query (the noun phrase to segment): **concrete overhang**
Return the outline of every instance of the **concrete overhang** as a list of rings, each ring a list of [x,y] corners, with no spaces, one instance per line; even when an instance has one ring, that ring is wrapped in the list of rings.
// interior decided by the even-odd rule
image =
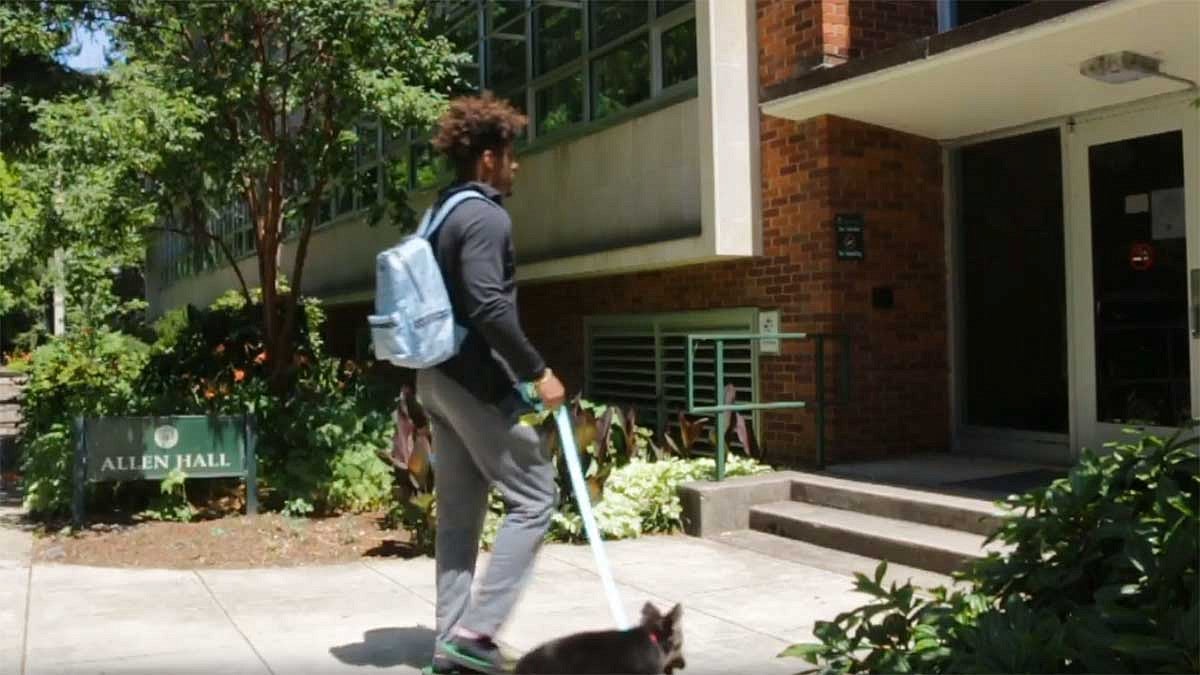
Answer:
[[[764,114],[798,121],[829,114],[939,140],[958,139],[1121,104],[1189,88],[1188,84],[1154,76],[1119,84],[1102,83],[1079,73],[1083,61],[1106,53],[1130,51],[1160,59],[1160,72],[1200,82],[1200,0],[1110,0],[1101,3],[1080,1],[1038,2],[944,33],[923,38],[842,66],[818,70],[765,91]]]

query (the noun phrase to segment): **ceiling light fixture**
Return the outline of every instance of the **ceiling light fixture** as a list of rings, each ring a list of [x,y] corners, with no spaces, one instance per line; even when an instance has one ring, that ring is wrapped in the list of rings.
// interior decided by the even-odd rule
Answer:
[[[1188,84],[1195,89],[1198,85],[1191,80],[1161,72],[1159,68],[1162,60],[1127,50],[1101,55],[1085,60],[1080,66],[1080,74],[1098,81],[1111,84],[1120,84],[1138,80],[1148,77],[1158,77]]]

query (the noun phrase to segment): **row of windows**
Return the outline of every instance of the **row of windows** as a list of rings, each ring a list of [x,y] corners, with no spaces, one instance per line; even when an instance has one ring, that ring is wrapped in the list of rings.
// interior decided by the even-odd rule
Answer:
[[[382,129],[377,125],[363,125],[357,131],[359,138],[355,151],[353,179],[347,184],[335,184],[328,189],[320,207],[318,230],[341,219],[368,209],[380,199],[385,158],[388,149]],[[194,242],[192,238],[177,232],[168,232],[162,237],[160,245],[161,274],[164,283],[170,283],[186,277],[226,266],[228,262],[222,249],[213,243]],[[209,231],[220,238],[236,260],[255,253],[254,225],[247,206],[239,200],[210,215]],[[285,221],[285,237],[297,234],[300,228],[299,216]]]
[[[442,0],[435,8],[434,19],[456,47],[473,59],[462,71],[463,93],[489,88],[530,116],[531,125],[521,143],[554,136],[557,132],[607,118],[659,96],[693,86],[697,71],[696,19],[693,0]],[[409,190],[432,190],[446,179],[446,170],[429,145],[429,130],[386,130],[377,125],[360,126],[353,178],[349,184],[332,186],[320,207],[319,228],[370,208],[381,196],[384,170],[397,170]],[[163,282],[167,283],[226,265],[223,253],[214,245],[194,247],[186,236],[166,235],[161,246]],[[237,259],[254,253],[254,232],[244,205],[221,210],[210,230],[219,235]],[[298,232],[298,222],[287,222],[287,235]]]
[[[493,0],[486,2],[449,1],[441,3],[441,19],[454,46],[474,59],[463,70],[463,80],[470,89],[487,88],[506,98],[531,117],[531,137],[547,136],[575,124],[602,119],[693,81],[698,71],[695,10],[692,0]]]

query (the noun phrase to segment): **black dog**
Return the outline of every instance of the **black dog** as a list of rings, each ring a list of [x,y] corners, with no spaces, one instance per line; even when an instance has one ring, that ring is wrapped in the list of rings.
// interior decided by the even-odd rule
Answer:
[[[682,609],[678,604],[665,616],[649,602],[642,609],[642,620],[640,626],[624,631],[613,630],[578,633],[546,643],[523,656],[516,664],[514,672],[533,675],[646,675],[671,674],[675,668],[684,668],[682,631],[680,621]]]

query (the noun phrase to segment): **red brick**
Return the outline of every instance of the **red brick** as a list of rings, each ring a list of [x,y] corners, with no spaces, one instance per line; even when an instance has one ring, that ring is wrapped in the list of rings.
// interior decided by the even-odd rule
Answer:
[[[945,448],[948,434],[948,379],[940,149],[936,142],[840,118],[824,117],[802,123],[765,117],[760,118],[763,257],[600,278],[528,285],[521,289],[521,305],[530,336],[573,391],[583,386],[585,315],[753,306],[780,310],[785,331],[848,333],[852,340],[852,405],[829,411],[827,454],[839,461]],[[934,0],[757,0],[759,81],[764,88],[797,76],[832,53],[857,58],[936,30],[936,12]],[[760,432],[770,458],[802,465],[814,460],[815,432],[811,410],[767,414]],[[763,358],[759,375],[764,400],[813,396],[811,346],[785,344],[784,355]],[[867,260],[858,263],[835,260],[833,217],[839,211],[861,212],[865,219]],[[871,289],[882,284],[894,287],[896,308],[882,311],[871,306]]]

